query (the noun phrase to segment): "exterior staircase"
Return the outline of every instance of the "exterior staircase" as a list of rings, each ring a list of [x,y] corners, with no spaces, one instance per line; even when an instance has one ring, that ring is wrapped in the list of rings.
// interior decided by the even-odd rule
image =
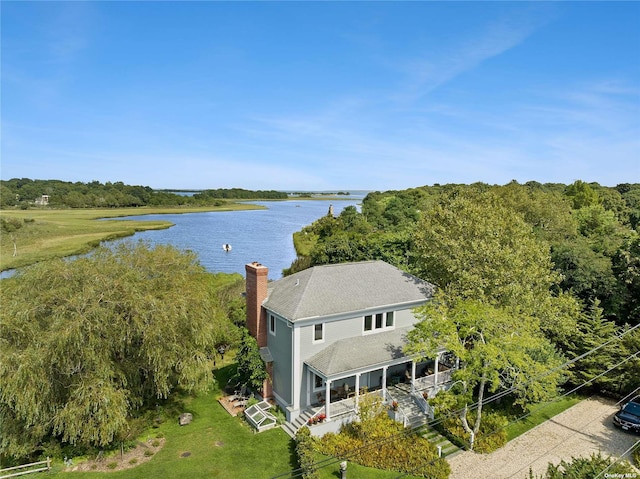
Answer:
[[[429,422],[429,418],[424,414],[411,395],[409,386],[404,384],[400,384],[390,388],[390,394],[398,403],[399,408],[404,414],[406,418],[406,426],[412,429],[425,426]],[[458,447],[432,428],[428,426],[421,429],[421,435],[427,439],[436,446],[441,448],[442,457],[451,456],[462,451]]]
[[[439,433],[434,429],[430,427],[426,427],[421,435],[428,440],[435,446],[441,448],[442,457],[450,457],[457,454],[462,452],[462,450]]]
[[[307,424],[309,419],[319,411],[311,409],[306,409],[291,423],[285,422],[281,427],[288,435],[294,439],[296,434],[299,429]]]
[[[459,448],[435,430],[427,425],[430,420],[417,404],[410,392],[410,386],[403,384],[391,387],[388,390],[390,398],[397,401],[399,410],[404,414],[406,426],[412,429],[423,427],[420,434],[436,446],[441,448],[442,457],[452,456],[462,451]],[[293,423],[284,423],[281,427],[289,436],[295,439],[295,435],[299,429],[307,424],[309,419],[314,415],[320,412],[322,408],[311,408],[303,411]]]

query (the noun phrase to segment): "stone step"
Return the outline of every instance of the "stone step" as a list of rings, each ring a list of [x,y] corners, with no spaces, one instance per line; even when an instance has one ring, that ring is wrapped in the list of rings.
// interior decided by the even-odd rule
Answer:
[[[442,457],[449,457],[460,452],[460,449],[454,444],[450,442],[447,438],[443,436],[437,431],[430,427],[424,431],[422,435],[424,437],[436,447],[441,446]]]

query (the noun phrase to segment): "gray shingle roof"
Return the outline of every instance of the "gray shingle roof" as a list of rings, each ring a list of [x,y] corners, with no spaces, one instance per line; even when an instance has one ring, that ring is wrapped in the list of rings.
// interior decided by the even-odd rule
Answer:
[[[303,319],[365,310],[372,308],[429,300],[434,292],[434,285],[402,271],[383,261],[366,261],[362,262],[317,266],[284,278],[269,284],[269,294],[263,306],[291,321]]]
[[[406,335],[411,328],[400,328],[395,330],[339,340],[304,362],[326,377],[336,376],[363,368],[386,364],[394,360],[405,356],[402,350],[406,342]]]

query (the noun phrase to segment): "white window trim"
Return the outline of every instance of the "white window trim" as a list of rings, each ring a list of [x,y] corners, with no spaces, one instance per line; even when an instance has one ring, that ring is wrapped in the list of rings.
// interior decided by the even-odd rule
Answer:
[[[315,393],[320,392],[324,392],[326,389],[326,383],[325,379],[315,373],[311,371],[310,370],[311,375],[312,387],[312,392]],[[319,378],[321,379],[321,386],[317,388],[315,380],[317,376]]]
[[[277,319],[274,314],[270,314],[269,317],[268,325],[268,329],[270,334],[275,336],[276,334],[276,325]]]
[[[325,332],[326,334],[325,328],[325,324],[324,322],[322,323],[317,323],[313,325],[312,334],[312,342],[313,344],[317,344],[324,343],[325,339]],[[316,331],[315,329],[317,325],[321,326],[321,329],[322,335],[321,339],[316,339]]]
[[[386,311],[364,315],[362,318],[362,329],[363,335],[374,334],[385,331],[389,331],[395,329],[396,318],[395,315],[395,311]],[[382,314],[382,324],[380,328],[376,327],[376,317],[378,314]],[[365,327],[366,319],[367,315],[371,317],[371,329],[366,331]],[[386,326],[387,316],[390,312],[392,314],[393,322],[391,326]]]

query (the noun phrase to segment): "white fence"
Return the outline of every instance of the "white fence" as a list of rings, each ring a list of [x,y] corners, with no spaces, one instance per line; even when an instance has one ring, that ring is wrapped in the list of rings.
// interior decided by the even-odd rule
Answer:
[[[7,468],[0,469],[0,479],[5,479],[24,475],[38,472],[49,471],[51,468],[51,460],[48,456],[45,461],[41,461]],[[20,471],[20,469],[25,469],[33,467],[33,469],[24,470]],[[12,472],[9,474],[4,474],[11,471],[18,471],[16,472]]]

